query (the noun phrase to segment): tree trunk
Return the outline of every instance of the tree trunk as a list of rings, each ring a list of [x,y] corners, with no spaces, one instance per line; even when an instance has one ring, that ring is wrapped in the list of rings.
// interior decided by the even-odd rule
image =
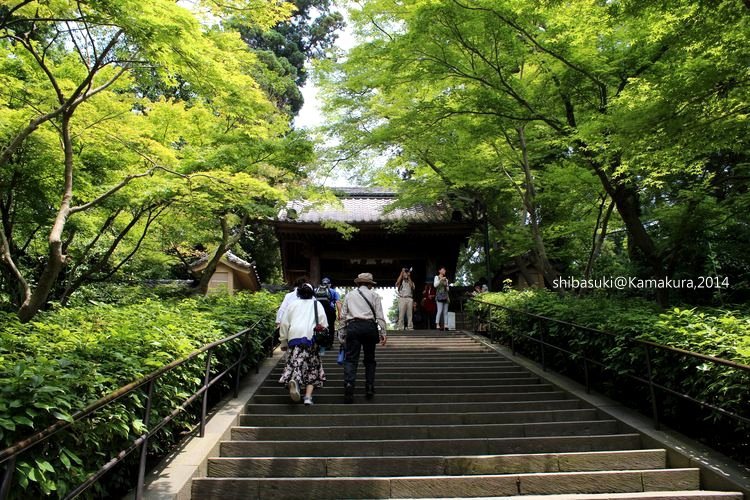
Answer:
[[[637,254],[631,256],[631,260],[642,260],[651,270],[652,276],[658,279],[665,276],[665,271],[663,259],[659,253],[653,240],[646,230],[640,218],[640,206],[637,192],[634,188],[619,183],[613,191],[612,197],[628,232],[629,241],[632,249],[636,250]],[[656,293],[656,301],[662,307],[666,307],[668,303],[668,290],[657,288]]]
[[[226,253],[228,249],[223,242],[218,245],[214,253],[207,263],[207,265],[202,272],[198,287],[199,292],[203,295],[207,294],[211,277],[212,277],[221,259]]]
[[[4,232],[0,230],[0,261],[3,267],[3,273],[8,284],[9,291],[14,305],[20,306],[31,299],[31,291],[30,286],[18,268],[13,258],[9,243]]]
[[[664,259],[660,254],[653,240],[646,230],[641,219],[641,212],[637,189],[625,181],[611,179],[597,159],[586,153],[587,145],[579,143],[583,155],[599,178],[606,192],[611,197],[628,233],[628,243],[631,260],[639,260],[645,263],[651,271],[652,276],[657,279],[665,276]],[[656,302],[662,307],[666,307],[668,303],[668,292],[663,289],[656,289]]]
[[[607,203],[607,196],[604,196],[601,203],[597,220],[593,234],[592,246],[588,261],[584,273],[584,279],[587,280],[590,278],[593,268],[594,263],[600,255],[603,244],[606,237],[608,224],[615,205],[614,202]],[[604,211],[605,204],[608,207]]]
[[[66,257],[63,252],[62,234],[70,211],[73,189],[73,148],[70,127],[71,113],[65,113],[61,121],[61,133],[64,150],[65,164],[63,197],[48,240],[49,244],[48,258],[44,269],[39,279],[36,287],[20,307],[17,314],[22,323],[28,322],[39,312],[46,303],[49,295],[57,280],[58,276],[64,265]]]
[[[519,271],[529,286],[532,286],[535,282],[534,277],[530,274],[522,256],[514,256],[514,261],[518,267]]]
[[[230,229],[228,225],[227,216],[225,215],[220,218],[220,222],[222,230],[222,239],[213,255],[209,260],[206,267],[202,272],[198,287],[199,292],[204,295],[208,292],[208,288],[210,280],[214,273],[219,262],[224,254],[235,244],[239,241],[241,237],[248,218],[247,214],[244,214],[240,224],[240,229],[235,236],[230,236]]]
[[[525,136],[525,131],[523,127],[517,127],[517,131],[519,138],[521,147],[522,157],[521,165],[524,173],[525,181],[524,205],[529,214],[533,245],[533,251],[537,264],[538,269],[541,271],[548,286],[553,289],[558,289],[554,285],[555,280],[559,277],[559,272],[553,268],[546,253],[546,249],[539,224],[538,211],[536,204],[534,182],[528,155],[528,149]]]

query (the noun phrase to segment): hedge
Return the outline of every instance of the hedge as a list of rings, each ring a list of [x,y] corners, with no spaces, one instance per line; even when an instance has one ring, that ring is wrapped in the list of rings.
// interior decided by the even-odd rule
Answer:
[[[586,380],[582,356],[603,362],[609,369],[599,368],[588,362],[589,378],[595,389],[650,415],[651,410],[648,387],[625,376],[648,377],[644,349],[635,345],[632,339],[640,339],[750,365],[750,314],[741,307],[730,309],[706,308],[675,308],[664,312],[652,303],[641,299],[615,299],[597,296],[579,297],[538,290],[512,291],[483,294],[479,300],[608,332],[614,336],[591,333],[548,321],[542,326],[537,319],[498,308],[491,308],[492,327],[506,344],[513,338],[515,346],[519,351],[535,359],[540,359],[540,344],[521,336],[527,334],[538,340],[543,329],[546,341],[580,355],[574,357],[549,348],[545,349],[545,360],[552,369],[582,381]],[[750,419],[750,373],[744,371],[657,349],[650,349],[651,363],[655,382]],[[658,391],[657,398],[662,420],[670,426],[706,442],[746,463],[750,463],[750,427],[712,410],[703,409],[665,391]],[[470,302],[469,309],[486,318],[489,313],[486,306]]]
[[[41,314],[31,323],[21,325],[12,314],[0,313],[0,445],[4,448],[62,419],[70,421],[70,415],[118,388],[188,354],[200,346],[237,332],[258,321],[259,325],[250,342],[249,361],[242,371],[246,373],[259,355],[262,341],[273,331],[276,310],[280,302],[280,296],[262,293],[162,301],[155,298],[125,305],[102,304],[64,308]],[[136,391],[56,436],[19,456],[11,498],[62,497],[143,431],[144,391]],[[151,421],[158,422],[202,384],[205,356],[200,356],[196,361],[159,378]],[[152,462],[164,454],[196,420],[200,405],[196,404],[174,426],[157,434],[149,443]],[[89,498],[114,497],[132,486],[133,458],[129,463],[109,474],[92,488]],[[240,342],[232,342],[218,350],[212,366],[216,374],[237,358]],[[222,389],[212,390],[212,400],[220,398]],[[224,393],[229,384],[223,383]]]

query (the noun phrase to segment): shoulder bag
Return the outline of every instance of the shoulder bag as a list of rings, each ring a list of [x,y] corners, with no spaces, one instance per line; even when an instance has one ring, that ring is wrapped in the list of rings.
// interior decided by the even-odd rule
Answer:
[[[357,289],[360,295],[365,301],[371,310],[373,315],[373,321],[376,325],[379,333],[380,330],[380,326],[378,322],[377,321],[377,316],[375,312],[375,310],[372,304],[361,291],[360,289]]]
[[[314,313],[315,319],[315,325],[313,329],[313,341],[320,347],[328,347],[332,340],[330,337],[329,329],[321,326],[319,322],[318,309],[317,311],[318,300],[313,300]]]

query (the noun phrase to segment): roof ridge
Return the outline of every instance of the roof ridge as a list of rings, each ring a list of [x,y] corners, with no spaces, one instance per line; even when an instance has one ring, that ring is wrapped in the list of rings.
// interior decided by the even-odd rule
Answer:
[[[351,186],[347,187],[334,187],[330,188],[337,197],[378,198],[394,198],[398,195],[395,190],[379,187],[362,187]]]

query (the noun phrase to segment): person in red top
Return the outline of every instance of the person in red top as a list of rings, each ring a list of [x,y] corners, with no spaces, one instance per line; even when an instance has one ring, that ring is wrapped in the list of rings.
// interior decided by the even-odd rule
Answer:
[[[437,306],[435,298],[436,291],[431,282],[427,281],[424,285],[421,304],[422,310],[426,319],[427,329],[432,329],[432,322],[431,318],[435,317],[437,310]]]

